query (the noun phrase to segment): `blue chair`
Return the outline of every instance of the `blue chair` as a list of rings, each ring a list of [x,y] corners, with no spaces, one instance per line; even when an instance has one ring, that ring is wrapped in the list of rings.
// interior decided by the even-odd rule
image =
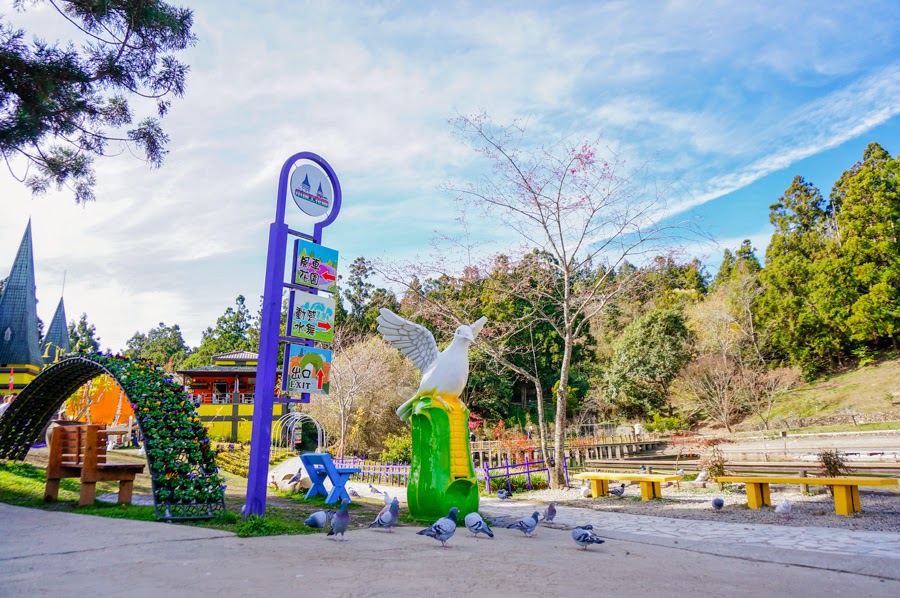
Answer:
[[[307,453],[300,456],[304,468],[309,475],[312,485],[304,499],[319,495],[326,496],[325,504],[333,504],[342,499],[351,500],[344,485],[353,474],[362,472],[360,468],[341,468],[335,467],[330,455],[326,453]],[[326,491],[324,484],[326,478],[330,480],[333,486],[331,491]]]

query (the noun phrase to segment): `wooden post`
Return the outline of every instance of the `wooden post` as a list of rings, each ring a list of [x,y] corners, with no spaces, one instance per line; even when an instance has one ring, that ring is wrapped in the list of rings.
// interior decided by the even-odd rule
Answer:
[[[800,488],[801,493],[805,495],[809,493],[809,486],[806,484],[802,484],[801,483]],[[801,470],[799,474],[803,478],[807,477],[807,470]]]

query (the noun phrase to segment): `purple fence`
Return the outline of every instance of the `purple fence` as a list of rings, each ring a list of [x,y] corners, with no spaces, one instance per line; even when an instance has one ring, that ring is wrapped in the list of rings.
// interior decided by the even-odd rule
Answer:
[[[407,463],[397,462],[389,463],[353,457],[341,459],[332,459],[337,467],[349,467],[362,469],[360,473],[351,476],[352,480],[372,483],[377,483],[396,486],[407,486],[411,466]]]
[[[479,480],[484,480],[487,494],[491,492],[491,479],[506,478],[507,489],[512,491],[510,477],[520,475],[526,475],[527,490],[532,490],[531,478],[531,474],[541,472],[546,473],[549,481],[549,469],[544,460],[536,461],[529,461],[526,455],[524,463],[509,464],[508,459],[504,459],[505,464],[494,467],[488,467],[487,462],[484,463],[481,473],[477,476]],[[569,483],[567,462],[564,458],[563,463],[566,485]],[[496,471],[499,473],[490,473]]]

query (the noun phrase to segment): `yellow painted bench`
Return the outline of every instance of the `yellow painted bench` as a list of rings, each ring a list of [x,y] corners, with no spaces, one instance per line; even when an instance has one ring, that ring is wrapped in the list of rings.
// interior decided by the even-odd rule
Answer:
[[[661,498],[661,483],[680,480],[682,476],[676,475],[599,472],[586,472],[572,476],[577,479],[590,480],[592,495],[595,498],[609,495],[609,480],[615,480],[636,481],[640,482],[642,501],[648,501],[654,498]]]
[[[853,477],[827,477],[812,478],[795,476],[789,477],[731,476],[722,476],[715,479],[719,483],[745,483],[748,507],[752,509],[757,509],[763,506],[771,506],[769,485],[773,483],[780,484],[819,485],[832,486],[836,514],[849,516],[853,513],[861,511],[859,492],[859,486],[898,486],[898,480],[889,478]]]

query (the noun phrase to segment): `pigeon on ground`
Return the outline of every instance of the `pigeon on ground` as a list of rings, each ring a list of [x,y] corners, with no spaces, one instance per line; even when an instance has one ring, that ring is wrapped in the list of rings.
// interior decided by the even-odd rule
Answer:
[[[531,516],[520,519],[514,523],[507,526],[508,529],[516,529],[522,531],[526,537],[532,537],[540,516],[536,510]]]
[[[383,492],[375,487],[371,484],[368,484],[370,492],[374,493],[375,494],[383,494]]]
[[[298,470],[298,471],[288,482],[288,484],[293,484],[298,482],[302,479],[303,475],[303,467],[301,466]]]
[[[647,468],[645,465],[641,465],[640,469],[640,473],[643,474],[647,474]]]
[[[496,493],[498,497],[502,500],[510,499],[512,495],[512,493],[506,489],[505,488],[501,488]]]
[[[324,529],[328,522],[334,515],[336,511],[328,510],[318,511],[312,514],[304,521],[304,525],[315,528],[322,528]]]
[[[599,538],[592,533],[593,525],[584,525],[576,527],[572,531],[572,538],[578,545],[582,547],[580,550],[586,550],[590,544],[601,544],[605,542],[605,540]]]
[[[716,512],[717,511],[721,511],[725,504],[723,499],[718,497],[713,499],[711,503]]]
[[[621,498],[624,496],[625,488],[625,484],[623,483],[617,488],[614,487],[609,489],[609,494]]]
[[[417,535],[425,535],[439,540],[444,548],[447,547],[446,542],[452,537],[456,530],[457,524],[457,517],[459,510],[457,507],[452,507],[449,511],[447,516],[440,519],[426,529],[417,532]]]
[[[582,486],[581,491],[581,495],[584,499],[590,497],[592,493],[590,481],[585,480]]]
[[[389,495],[385,490],[383,493],[383,498],[385,505],[390,505],[392,501],[391,497]]]
[[[701,471],[695,480],[697,482],[706,482],[708,479],[708,473],[705,471]]]
[[[676,475],[683,476],[685,475],[685,472],[683,468],[681,468],[676,471]]]
[[[556,501],[551,501],[545,510],[543,514],[543,520],[547,522],[552,522],[555,517],[557,512],[556,507]]]
[[[489,527],[477,512],[472,512],[465,516],[465,524],[468,530],[473,533],[475,538],[477,539],[479,533],[483,533],[492,538],[495,536]]]
[[[781,504],[775,507],[775,513],[787,516],[791,511],[791,506],[788,499],[784,499]]]
[[[331,526],[327,534],[329,536],[335,536],[335,541],[337,541],[337,534],[341,534],[341,541],[345,540],[344,535],[348,528],[350,523],[350,515],[348,509],[350,501],[343,499],[339,509],[334,515],[331,520]]]
[[[391,504],[384,507],[377,517],[375,519],[369,526],[369,528],[377,526],[387,529],[387,531],[392,533],[392,528],[396,523],[399,518],[399,498],[394,498]]]
[[[359,498],[360,496],[356,490],[352,488],[348,488],[348,493],[351,497],[355,498]]]

